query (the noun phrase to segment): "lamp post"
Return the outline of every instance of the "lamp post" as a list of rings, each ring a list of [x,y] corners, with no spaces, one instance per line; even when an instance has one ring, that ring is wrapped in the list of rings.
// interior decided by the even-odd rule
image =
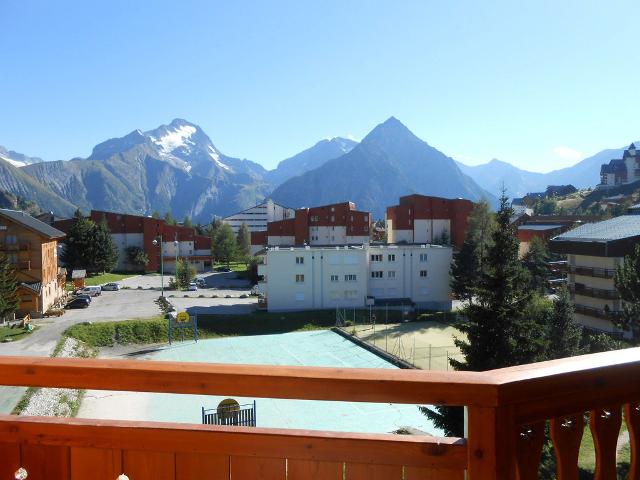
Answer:
[[[163,256],[162,239],[162,235],[160,234],[158,238],[154,239],[152,243],[153,243],[154,246],[160,246],[160,255],[161,277],[161,296],[164,297],[164,283],[163,276],[164,272],[163,263]],[[159,242],[158,240],[159,237]]]

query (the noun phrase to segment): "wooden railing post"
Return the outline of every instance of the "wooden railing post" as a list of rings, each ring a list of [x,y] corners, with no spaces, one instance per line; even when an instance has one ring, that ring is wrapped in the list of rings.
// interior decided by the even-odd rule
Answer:
[[[468,480],[495,480],[514,479],[516,475],[516,444],[517,434],[512,407],[469,407],[467,428],[468,434],[468,457],[467,476]]]

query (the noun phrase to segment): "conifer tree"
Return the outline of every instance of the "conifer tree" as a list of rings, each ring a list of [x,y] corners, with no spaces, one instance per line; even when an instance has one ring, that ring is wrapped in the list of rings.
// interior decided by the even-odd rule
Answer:
[[[16,277],[16,272],[14,267],[5,255],[0,253],[0,320],[10,315],[16,311],[19,306],[19,300],[17,292],[17,287],[18,283]]]
[[[474,207],[469,217],[469,223],[464,243],[460,251],[455,254],[451,268],[451,289],[456,298],[467,301],[472,301],[474,293],[480,282],[485,269],[487,253],[492,243],[492,234],[495,229],[495,219],[489,205],[485,200],[481,200]]]
[[[193,280],[196,274],[195,268],[185,259],[179,258],[176,267],[176,281],[179,288],[186,288]]]
[[[497,226],[492,236],[493,241],[487,252],[485,268],[475,294],[475,300],[465,310],[467,321],[458,327],[466,335],[466,339],[459,338],[454,341],[465,358],[461,361],[449,360],[455,370],[475,371],[483,371],[531,362],[540,358],[544,338],[543,333],[535,321],[525,315],[532,298],[527,287],[528,277],[518,257],[519,245],[515,226],[510,222],[513,212],[503,191],[500,201],[500,209],[497,215]],[[437,407],[423,410],[436,426],[443,429],[447,435],[461,435],[463,428],[463,413],[460,407]]]
[[[636,344],[640,344],[640,245],[636,245],[634,252],[630,255],[624,257],[622,264],[617,267],[614,279],[615,286],[618,291],[623,302],[622,311],[618,313],[612,314],[614,322],[620,328],[631,333],[632,341]]]
[[[93,261],[92,270],[100,273],[109,272],[118,264],[118,250],[112,238],[106,219],[104,216],[100,223],[94,224],[93,235],[93,250],[94,254]]]
[[[553,309],[550,316],[549,329],[549,333],[547,359],[556,359],[565,358],[581,354],[582,327],[574,320],[574,308],[567,288],[563,288],[559,290],[556,298],[553,303]]]
[[[542,294],[546,292],[549,279],[551,274],[549,266],[550,253],[545,242],[540,237],[534,237],[529,244],[529,249],[523,258],[523,264],[529,273],[530,283],[530,288],[534,291]]]
[[[183,222],[183,226],[186,227],[190,227],[194,226],[192,224],[191,218],[189,216],[185,216]]]
[[[83,216],[80,210],[76,210],[72,224],[68,231],[63,243],[64,247],[61,255],[61,259],[67,267],[74,269],[78,268],[91,270],[93,268],[94,248],[93,234],[95,229],[95,223]]]

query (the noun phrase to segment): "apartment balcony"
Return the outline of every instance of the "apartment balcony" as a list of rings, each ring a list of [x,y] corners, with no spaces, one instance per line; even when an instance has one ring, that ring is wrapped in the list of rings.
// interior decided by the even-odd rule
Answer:
[[[31,244],[28,242],[24,242],[22,243],[8,244],[4,243],[0,243],[0,251],[7,252],[26,251],[30,251],[31,249]]]
[[[132,480],[230,478],[234,480],[285,479],[347,480],[404,479],[495,480],[536,478],[548,420],[558,463],[558,479],[578,479],[578,453],[584,429],[584,413],[589,412],[589,427],[594,437],[597,479],[616,479],[616,445],[622,421],[626,422],[632,450],[630,479],[640,476],[640,382],[629,379],[640,378],[640,347],[485,372],[442,372],[416,370],[364,369],[187,363],[116,360],[21,357],[0,357],[0,385],[46,387],[299,399],[418,404],[462,405],[467,406],[467,432],[465,438],[443,438],[415,435],[372,434],[114,420],[75,419],[0,415],[2,446],[0,478],[12,478],[15,471],[24,467],[30,479],[74,479],[114,480],[122,473]]]
[[[595,277],[602,278],[614,278],[615,274],[615,269],[608,269],[592,267],[585,267],[569,266],[569,272],[575,274],[585,276]]]
[[[611,290],[588,287],[580,284],[576,284],[571,286],[571,290],[573,294],[579,295],[608,300],[619,300],[620,296],[617,290]]]
[[[574,309],[575,313],[583,314],[584,315],[593,317],[607,320],[611,320],[611,315],[616,312],[612,311],[608,312],[603,309],[574,303]]]

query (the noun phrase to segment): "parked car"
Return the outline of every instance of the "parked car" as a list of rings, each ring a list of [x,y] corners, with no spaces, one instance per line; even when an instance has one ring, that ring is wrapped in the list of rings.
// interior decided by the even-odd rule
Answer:
[[[217,267],[215,270],[219,272],[223,272],[227,273],[232,271],[231,270],[229,267]]]
[[[196,283],[195,282],[191,282],[188,286],[187,290],[190,291],[197,291],[198,289],[198,287]]]
[[[67,303],[65,306],[66,309],[70,309],[85,308],[89,307],[90,301],[84,298],[74,298],[74,299]]]
[[[101,286],[102,291],[116,291],[120,290],[120,285],[117,283],[111,282]]]
[[[199,278],[195,280],[195,282],[198,288],[204,288],[206,287],[206,283],[204,279],[203,278]]]
[[[100,295],[102,290],[100,286],[88,286],[83,288],[76,291],[76,294],[86,294],[92,296],[98,296]]]
[[[87,300],[90,304],[92,300],[92,297],[89,295],[85,294],[74,295],[73,299],[77,299],[78,298]]]

